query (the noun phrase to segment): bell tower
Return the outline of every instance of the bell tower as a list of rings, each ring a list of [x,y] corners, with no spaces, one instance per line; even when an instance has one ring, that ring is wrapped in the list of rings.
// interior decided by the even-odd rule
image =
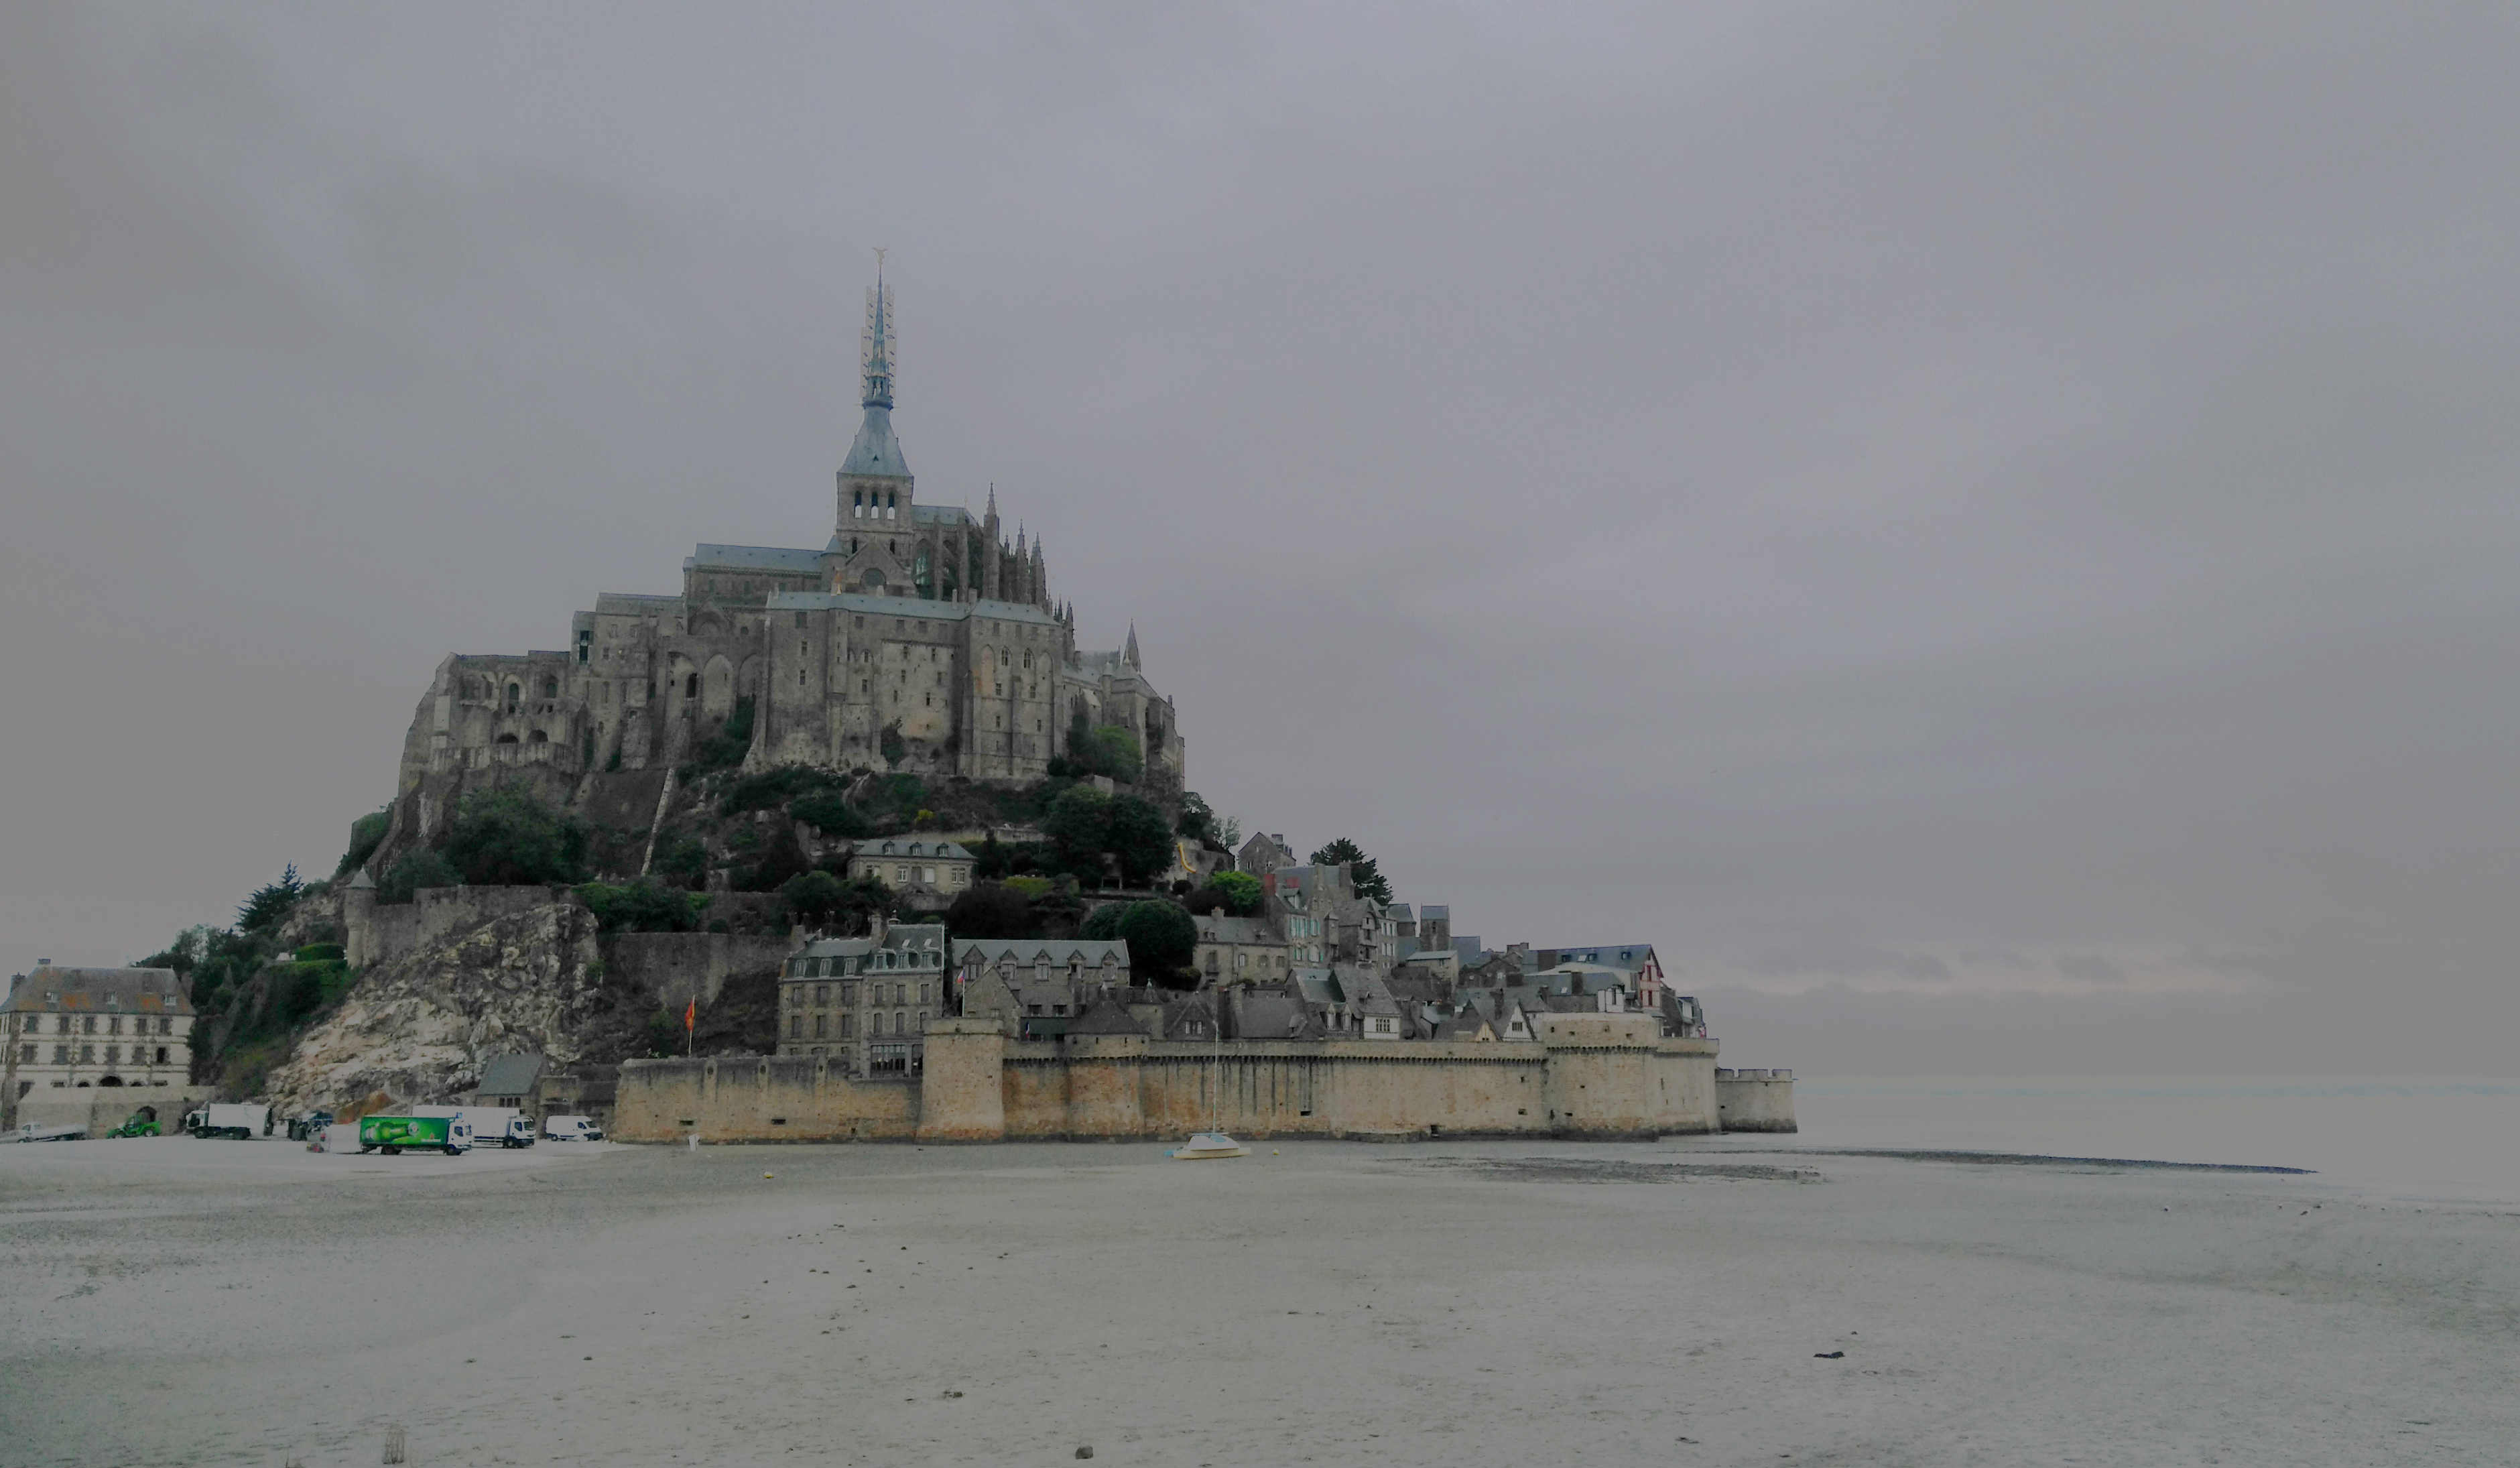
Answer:
[[[918,533],[914,520],[915,482],[890,423],[897,359],[892,298],[882,277],[882,251],[878,249],[878,281],[867,294],[866,323],[862,339],[863,419],[837,477],[835,532],[823,557],[831,590],[865,594],[913,595]]]

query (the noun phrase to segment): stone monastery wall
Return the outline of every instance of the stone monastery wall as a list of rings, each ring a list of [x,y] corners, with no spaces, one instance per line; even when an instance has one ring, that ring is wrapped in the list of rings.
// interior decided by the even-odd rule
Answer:
[[[1596,1024],[1531,1043],[1343,1040],[1230,1043],[1223,1048],[1123,1035],[1024,1042],[1007,1038],[991,1021],[966,1018],[935,1021],[925,1034],[926,1073],[918,1082],[853,1080],[816,1060],[633,1061],[622,1069],[613,1136],[624,1141],[675,1142],[696,1131],[705,1141],[958,1140],[1175,1138],[1216,1124],[1242,1138],[1487,1136],[1633,1137],[1723,1130],[1713,1040],[1658,1037],[1642,1018],[1631,1026]],[[1792,1129],[1790,1075],[1759,1081],[1760,1111],[1752,1129]]]

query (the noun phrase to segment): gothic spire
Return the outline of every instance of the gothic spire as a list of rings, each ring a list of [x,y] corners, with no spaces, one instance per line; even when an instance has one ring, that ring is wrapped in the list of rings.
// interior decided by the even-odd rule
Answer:
[[[843,477],[910,478],[910,473],[888,418],[893,405],[897,353],[892,298],[881,278],[881,253],[878,250],[878,280],[868,292],[866,325],[862,338],[863,420],[840,472]]]
[[[1124,662],[1130,668],[1140,668],[1142,665],[1137,634],[1133,619],[1130,623],[1124,655]]]

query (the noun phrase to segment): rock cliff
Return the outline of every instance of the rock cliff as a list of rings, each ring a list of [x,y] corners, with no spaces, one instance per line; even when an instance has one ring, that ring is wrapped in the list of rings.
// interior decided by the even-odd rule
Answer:
[[[655,1001],[636,986],[608,981],[593,915],[575,901],[558,900],[500,915],[363,971],[339,1006],[301,1037],[290,1059],[270,1075],[272,1102],[288,1111],[314,1108],[372,1110],[382,1104],[446,1100],[472,1086],[487,1059],[507,1053],[541,1052],[558,1065],[615,1059],[643,1032]]]

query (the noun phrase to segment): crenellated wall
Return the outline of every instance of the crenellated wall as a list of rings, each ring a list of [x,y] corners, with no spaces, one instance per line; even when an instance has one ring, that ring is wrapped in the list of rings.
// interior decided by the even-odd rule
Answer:
[[[1789,1070],[1719,1069],[1714,1072],[1714,1086],[1721,1130],[1750,1132],[1798,1132],[1792,1094],[1793,1073]]]
[[[1245,1137],[1648,1136],[1726,1129],[1715,1040],[1660,1037],[1648,1016],[1604,1016],[1550,1027],[1539,1043],[1336,1040],[1231,1043],[1223,1047],[1131,1036],[1074,1036],[1058,1041],[1015,1041],[985,1019],[937,1020],[925,1032],[925,1076],[917,1082],[849,1080],[809,1060],[634,1061],[624,1067],[613,1135],[624,1141],[675,1141],[694,1131],[710,1141],[878,1139],[971,1140],[1177,1137],[1214,1125]],[[1736,1129],[1792,1130],[1790,1073],[1760,1073],[1751,1125]]]

